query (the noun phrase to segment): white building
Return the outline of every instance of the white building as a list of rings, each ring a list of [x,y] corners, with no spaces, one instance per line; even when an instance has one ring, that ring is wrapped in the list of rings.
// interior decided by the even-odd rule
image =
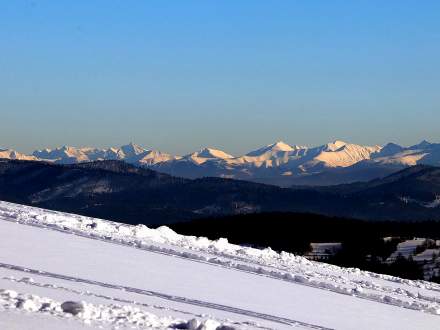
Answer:
[[[407,259],[411,256],[414,256],[418,247],[420,247],[427,243],[428,240],[425,238],[415,238],[411,240],[407,240],[398,244],[397,247],[396,251],[391,254],[386,261],[388,263],[393,263],[399,256]]]
[[[312,243],[310,244],[312,249],[311,252],[307,253],[305,257],[311,260],[323,261],[328,260],[332,257],[338,252],[342,249],[342,243],[338,242],[329,242],[327,243]]]

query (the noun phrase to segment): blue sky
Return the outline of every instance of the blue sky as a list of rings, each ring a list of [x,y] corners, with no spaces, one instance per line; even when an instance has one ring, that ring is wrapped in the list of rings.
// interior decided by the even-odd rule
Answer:
[[[440,142],[440,1],[273,1],[252,0],[192,1],[110,1],[0,1],[0,147],[12,147],[26,152],[36,148],[68,144],[102,146],[120,145],[132,141],[145,146],[181,154],[206,146],[217,147],[236,154],[279,140],[293,144],[318,145],[337,138],[357,143],[381,144],[390,141],[411,145],[424,138]]]

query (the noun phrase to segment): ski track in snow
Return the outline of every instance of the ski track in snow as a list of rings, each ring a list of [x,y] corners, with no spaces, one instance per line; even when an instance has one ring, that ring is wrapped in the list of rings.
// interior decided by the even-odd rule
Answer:
[[[178,235],[165,226],[155,230],[141,225],[134,226],[76,215],[41,209],[4,202],[0,202],[0,220],[38,227],[114,244],[121,245],[160,254],[187,259],[192,261],[249,273],[341,294],[394,306],[423,312],[436,315],[440,313],[440,298],[436,293],[440,292],[440,285],[424,281],[415,281],[348,268],[344,268],[311,261],[286,252],[278,253],[270,249],[261,250],[229,244],[225,239],[210,241],[206,238]],[[294,326],[299,326],[315,329],[329,329],[324,327],[295,320],[223,305],[131,287],[106,283],[33,269],[22,266],[0,263],[0,268],[8,269],[53,278],[82,283],[156,297],[181,303],[196,305]],[[137,304],[132,301],[119,301],[127,303]],[[118,298],[102,297],[118,301]]]
[[[272,330],[274,329],[258,325],[257,323],[249,321],[241,322],[236,322],[226,319],[215,318],[210,315],[190,312],[185,310],[173,308],[169,306],[153,304],[143,303],[135,300],[131,300],[92,292],[90,290],[82,291],[55,284],[45,283],[41,283],[34,280],[34,278],[24,277],[18,279],[13,276],[7,276],[0,279],[41,288],[48,288],[56,290],[60,290],[82,296],[86,296],[98,298],[114,302],[138,306],[150,309],[177,313],[196,318],[205,319],[203,318],[214,319],[223,324],[230,324],[238,327],[241,325],[246,325],[263,330]],[[14,266],[14,270],[29,273],[29,269],[23,270],[16,270],[21,267]],[[38,274],[33,273],[39,276],[45,276],[45,272],[38,271]],[[122,287],[117,286],[117,290],[124,290]],[[12,269],[10,264],[6,269]],[[82,281],[74,281],[78,283]],[[105,288],[109,288],[107,285]],[[326,329],[321,327],[320,329]]]
[[[140,306],[155,309],[167,309],[167,310],[196,317],[203,317],[203,315],[189,312],[168,307],[153,305],[145,303],[138,302],[134,300],[130,300],[102,294],[94,293],[89,290],[85,291],[82,291],[53,284],[47,283],[41,283],[36,281],[32,278],[28,277],[23,277],[19,279],[12,276],[7,276],[0,279],[23,284],[44,288],[47,288],[66,291],[72,293],[83,296],[90,296],[116,302]],[[23,267],[9,265],[3,268],[17,270],[21,272],[29,272],[27,268],[23,271]],[[45,276],[45,272],[38,271],[38,275]],[[122,290],[121,288],[118,289]]]
[[[74,282],[88,284],[96,286],[119,290],[123,290],[127,292],[135,293],[141,295],[152,296],[171,301],[205,307],[212,309],[220,310],[242,315],[270,321],[287,325],[298,326],[298,325],[312,329],[325,330],[332,330],[328,328],[299,321],[256,312],[229,306],[181,297],[148,290],[130,287],[122,285],[118,285],[92,280],[85,279],[38,270],[28,268],[19,266],[0,263],[0,268],[3,268],[23,272],[30,274],[59,279]]]

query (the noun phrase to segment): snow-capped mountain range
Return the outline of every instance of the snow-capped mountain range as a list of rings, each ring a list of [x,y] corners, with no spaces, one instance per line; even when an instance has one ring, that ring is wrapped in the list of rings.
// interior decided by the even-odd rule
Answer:
[[[195,178],[209,176],[241,179],[287,186],[294,184],[324,185],[362,181],[384,176],[402,168],[419,164],[440,166],[440,143],[431,143],[424,141],[414,146],[404,147],[393,143],[389,143],[383,146],[364,146],[337,140],[330,143],[315,147],[292,145],[280,141],[239,156],[233,156],[223,151],[211,148],[205,148],[193,153],[183,156],[175,156],[156,150],[147,149],[132,143],[116,148],[101,149],[88,147],[80,148],[65,146],[60,148],[39,150],[35,151],[30,156],[10,149],[0,149],[0,158],[27,160],[49,161],[61,164],[69,164],[102,160],[122,160],[128,163],[149,168],[176,176]]]

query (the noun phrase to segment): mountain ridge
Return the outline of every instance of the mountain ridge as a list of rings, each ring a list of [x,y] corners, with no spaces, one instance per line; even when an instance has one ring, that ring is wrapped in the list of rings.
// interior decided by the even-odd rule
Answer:
[[[13,202],[103,218],[120,219],[133,223],[163,224],[199,218],[239,214],[269,212],[304,212],[343,217],[376,220],[440,220],[440,167],[418,166],[409,168],[385,178],[370,182],[328,187],[303,187],[285,188],[246,181],[216,177],[209,177],[193,179],[179,178],[117,160],[62,165],[38,161],[0,160],[0,200]]]
[[[61,164],[71,164],[101,160],[121,160],[140,167],[145,167],[171,175],[189,178],[212,176],[267,183],[286,187],[293,185],[318,185],[341,184],[367,180],[383,177],[395,171],[411,166],[422,164],[440,166],[440,144],[429,142],[425,140],[413,146],[404,147],[394,143],[382,145],[367,146],[350,143],[340,140],[335,141],[315,147],[292,145],[279,141],[238,156],[234,156],[224,151],[210,147],[203,148],[198,151],[182,156],[177,156],[152,149],[144,148],[133,143],[119,147],[103,148],[63,146],[59,148],[36,150],[29,156],[10,149],[0,150],[0,158],[12,159],[45,161]]]

